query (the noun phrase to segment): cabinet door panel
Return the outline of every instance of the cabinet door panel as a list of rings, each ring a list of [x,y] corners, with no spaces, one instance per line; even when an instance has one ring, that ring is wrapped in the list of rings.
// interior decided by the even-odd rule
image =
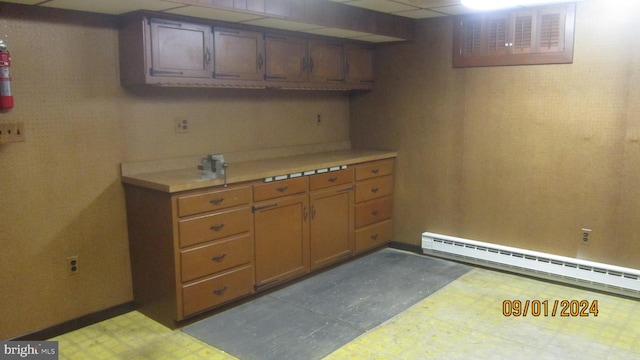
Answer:
[[[353,190],[347,187],[347,191],[335,190],[316,192],[311,195],[310,212],[311,219],[310,224],[310,244],[311,268],[318,267],[335,261],[353,252]]]
[[[238,187],[240,188],[217,189],[213,191],[203,192],[181,196],[178,199],[178,215],[181,217],[205,212],[218,210],[240,205],[244,205],[249,203],[251,199],[251,186]]]
[[[217,275],[208,279],[182,287],[183,303],[183,317],[212,307],[234,299],[240,296],[249,294],[253,292],[253,270],[251,266],[246,266],[229,272]]]
[[[150,19],[151,39],[151,57],[150,72],[152,76],[190,77],[205,78],[210,78],[212,69],[211,48],[212,40],[210,26],[154,19]]]
[[[356,181],[366,180],[367,179],[392,174],[394,163],[392,159],[371,162],[357,166],[355,172]]]
[[[286,81],[307,81],[308,77],[307,72],[308,63],[307,50],[307,40],[302,38],[267,35],[265,39],[266,72],[265,77],[266,80]]]
[[[392,220],[387,220],[375,224],[360,228],[355,232],[355,251],[360,252],[368,250],[385,244],[391,241],[393,232]]]
[[[356,203],[358,203],[386,196],[391,195],[393,191],[393,178],[390,174],[382,177],[370,179],[368,180],[356,183],[356,192],[355,199]]]
[[[308,190],[309,185],[307,177],[300,177],[298,178],[290,179],[255,185],[254,188],[254,202],[272,199],[305,192]]]
[[[345,46],[346,68],[346,83],[374,83],[374,53],[373,48],[364,45],[346,44]]]
[[[326,188],[339,185],[348,184],[353,181],[353,168],[349,168],[343,170],[327,172],[328,173],[318,174],[310,176],[310,182],[309,186],[312,191]]]
[[[308,199],[307,194],[284,200],[276,200],[255,205],[254,222],[255,256],[256,282],[257,286],[279,282],[304,273],[309,270],[309,260]]]
[[[248,234],[243,236],[227,239],[212,243],[192,249],[181,251],[181,281],[185,282],[240,265],[251,262],[252,256],[251,236]]]
[[[309,81],[318,82],[342,82],[344,78],[344,50],[342,44],[313,40],[309,42]]]
[[[392,218],[392,213],[393,201],[391,197],[359,204],[355,206],[355,227],[358,228]]]
[[[264,75],[264,57],[263,53],[264,43],[262,34],[257,32],[220,28],[215,28],[214,33],[215,58],[214,67],[214,77],[221,79],[244,80],[262,80]]]

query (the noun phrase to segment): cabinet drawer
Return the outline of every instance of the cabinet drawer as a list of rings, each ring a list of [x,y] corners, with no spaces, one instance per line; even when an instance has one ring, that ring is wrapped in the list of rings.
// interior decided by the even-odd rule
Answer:
[[[393,191],[393,179],[391,175],[389,175],[379,178],[375,178],[357,183],[355,189],[355,202],[357,203],[366,201],[382,197],[391,195]]]
[[[207,212],[247,204],[251,201],[251,190],[249,186],[230,189],[222,189],[182,196],[178,197],[178,216],[182,217],[199,213]]]
[[[347,184],[351,183],[353,180],[353,169],[351,168],[342,170],[329,172],[328,173],[318,174],[310,176],[310,190],[316,190],[338,185]]]
[[[356,205],[355,208],[355,227],[358,228],[378,222],[392,218],[392,211],[393,201],[391,196],[378,200]]]
[[[306,176],[297,178],[278,181],[256,185],[253,188],[253,193],[254,201],[261,201],[294,194],[306,192],[308,189],[308,177]]]
[[[240,296],[252,293],[253,289],[253,268],[250,266],[246,266],[191,284],[182,287],[183,303],[183,317],[212,307],[234,299]]]
[[[242,236],[233,238],[209,244],[195,248],[181,251],[181,281],[185,282],[251,262],[252,257],[251,236],[249,234]]]
[[[393,159],[389,159],[385,160],[377,161],[356,166],[355,177],[356,181],[359,181],[381,176],[393,174]]]
[[[251,220],[252,218],[250,209],[247,207],[194,218],[179,220],[178,224],[179,230],[180,247],[184,247],[229,236],[243,233],[249,231],[251,227]]]
[[[385,244],[391,241],[393,231],[392,220],[388,220],[378,223],[358,229],[355,234],[355,251],[360,252]]]

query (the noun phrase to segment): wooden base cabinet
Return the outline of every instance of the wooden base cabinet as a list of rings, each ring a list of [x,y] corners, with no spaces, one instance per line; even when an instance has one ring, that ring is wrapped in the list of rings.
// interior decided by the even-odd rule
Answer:
[[[250,207],[251,199],[251,186],[237,186],[226,189],[208,189],[175,194],[170,194],[134,186],[125,186],[131,261],[135,302],[138,309],[143,313],[170,327],[175,327],[177,322],[195,314],[252,293],[254,289],[253,244],[253,219]]]

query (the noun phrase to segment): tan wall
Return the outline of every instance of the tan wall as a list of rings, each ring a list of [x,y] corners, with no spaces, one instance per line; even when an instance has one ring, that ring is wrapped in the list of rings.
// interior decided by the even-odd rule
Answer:
[[[119,84],[117,29],[113,18],[61,11],[43,10],[0,4],[0,36],[9,44],[13,59],[12,74],[16,107],[9,112],[0,114],[0,122],[25,121],[27,142],[0,146],[0,339],[15,337],[132,300],[124,198],[119,176],[119,163],[174,158],[218,152],[231,152],[349,140],[349,98],[343,93],[255,91],[207,89],[153,89],[132,91],[121,88]],[[173,122],[174,117],[186,117],[192,124],[188,134],[174,134]],[[79,254],[79,275],[67,275],[66,257]],[[323,125],[314,124],[317,111],[323,114]]]
[[[398,150],[395,214],[396,241],[419,245],[421,232],[429,231],[640,269],[640,192],[638,185],[640,173],[640,139],[638,115],[640,108],[640,42],[636,29],[640,14],[639,2],[622,2],[614,9],[611,1],[578,2],[574,62],[570,65],[530,66],[451,69],[452,23],[450,18],[424,20],[419,27],[420,39],[414,42],[386,46],[379,50],[377,90],[352,100],[351,129],[353,147],[379,147]],[[593,228],[590,245],[581,245],[581,227]]]

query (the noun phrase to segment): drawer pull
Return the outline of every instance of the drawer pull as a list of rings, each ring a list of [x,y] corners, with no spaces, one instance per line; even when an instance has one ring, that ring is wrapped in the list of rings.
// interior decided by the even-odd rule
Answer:
[[[378,234],[375,234],[370,236],[371,240],[376,241],[378,237]]]
[[[380,190],[379,189],[377,186],[376,188],[372,188],[371,191],[372,193],[376,193]]]
[[[344,189],[342,189],[335,191],[339,193],[341,192],[345,192],[353,190],[353,187],[352,186]]]
[[[225,286],[220,289],[212,291],[212,294],[219,295],[219,296],[224,294],[226,292],[227,288],[227,286]]]
[[[254,206],[252,208],[252,212],[256,212],[264,209],[276,207],[278,206],[277,202],[276,204],[273,204],[261,206],[258,207]]]
[[[288,186],[282,186],[284,187],[280,187],[276,188],[277,191],[281,193],[286,191],[288,190]]]
[[[213,205],[218,205],[224,201],[224,198],[220,197],[222,198],[214,199],[212,199],[208,202]]]
[[[371,173],[376,174],[379,172],[379,169],[373,169],[372,168]]]
[[[223,229],[225,225],[224,224],[220,224],[218,225],[214,225],[210,227],[210,230],[215,231],[219,231]]]
[[[373,212],[372,210],[371,215],[376,216],[379,214],[379,211],[377,210],[374,211]]]
[[[217,262],[222,262],[222,261],[227,255],[228,254],[224,253],[222,255],[214,257],[211,258],[212,261]]]
[[[333,178],[329,178],[328,181],[332,183],[336,181],[337,181],[338,178],[336,177],[331,177]]]

